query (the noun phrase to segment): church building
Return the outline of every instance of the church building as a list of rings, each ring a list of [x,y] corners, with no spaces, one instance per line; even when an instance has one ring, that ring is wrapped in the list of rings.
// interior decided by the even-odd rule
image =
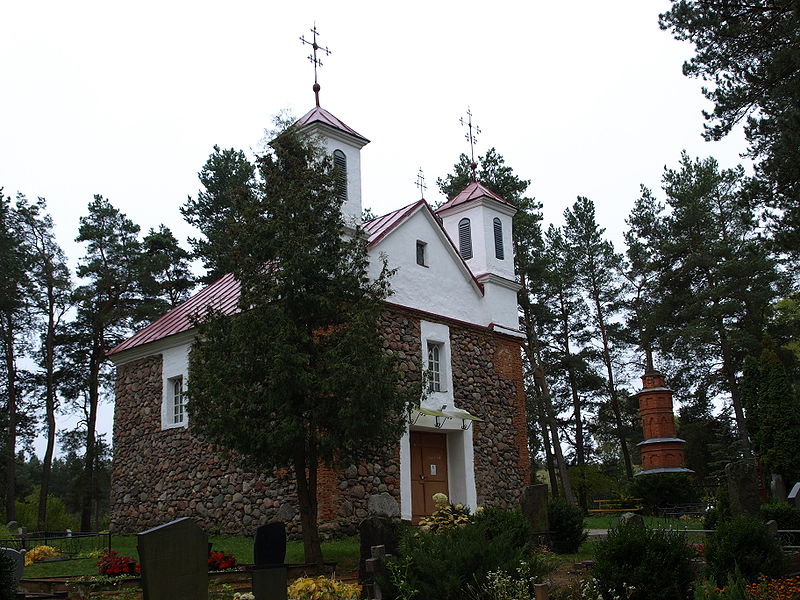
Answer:
[[[363,224],[370,261],[370,275],[379,275],[382,255],[396,271],[381,323],[384,347],[401,356],[401,369],[409,380],[427,382],[428,394],[410,416],[401,439],[387,440],[385,456],[368,456],[342,470],[320,469],[318,492],[320,533],[354,533],[358,523],[375,508],[411,521],[433,512],[432,494],[442,492],[473,510],[482,505],[514,507],[530,477],[524,389],[512,236],[514,207],[474,179],[466,188],[435,210],[422,199]],[[116,374],[111,511],[111,528],[117,532],[132,533],[172,519],[189,516],[210,531],[250,535],[256,526],[279,518],[292,534],[300,529],[293,478],[283,470],[267,473],[247,472],[194,435],[186,409],[189,353],[196,332],[191,317],[211,307],[231,314],[236,308],[239,287],[231,274],[217,280],[110,351]],[[361,224],[361,153],[368,140],[318,104],[296,124],[319,138],[346,177],[342,208],[347,223]]]

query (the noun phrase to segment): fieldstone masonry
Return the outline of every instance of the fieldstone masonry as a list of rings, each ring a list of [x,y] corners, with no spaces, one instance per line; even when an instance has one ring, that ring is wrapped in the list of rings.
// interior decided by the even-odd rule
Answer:
[[[241,469],[233,455],[224,457],[185,428],[161,430],[162,364],[160,354],[121,365],[117,371],[111,506],[111,529],[120,533],[132,533],[179,517],[191,517],[206,531],[249,536],[258,525],[277,520],[285,522],[288,536],[297,537],[300,525],[292,473],[285,470],[263,475]],[[399,368],[409,386],[421,381],[420,319],[444,321],[450,328],[455,404],[486,421],[473,424],[473,434],[478,504],[512,508],[517,502],[521,488],[530,482],[520,344],[512,338],[477,327],[400,309],[384,312],[381,324],[385,340],[383,348],[399,357]],[[379,456],[364,456],[360,462],[341,471],[320,468],[318,497],[321,534],[326,537],[337,533],[356,534],[360,522],[369,515],[370,499],[378,496],[383,506],[393,499],[400,504],[400,472],[399,443],[393,440]]]

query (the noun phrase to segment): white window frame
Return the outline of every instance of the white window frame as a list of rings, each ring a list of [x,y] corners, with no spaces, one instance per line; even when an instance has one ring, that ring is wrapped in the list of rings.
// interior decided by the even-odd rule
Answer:
[[[170,393],[169,402],[172,408],[172,425],[182,425],[186,417],[186,395],[182,376],[173,377],[168,380]]]
[[[166,349],[162,353],[162,374],[161,429],[187,428],[189,419],[186,409],[187,403],[188,377],[188,360],[190,344],[186,344]],[[181,403],[181,420],[176,421],[175,386],[176,381],[180,381],[182,394]]]
[[[449,327],[443,324],[422,320],[420,322],[422,349],[422,362],[426,385],[423,405],[428,408],[439,409],[444,405],[453,407],[453,386],[450,335]],[[433,382],[431,378],[429,358],[430,351],[435,345],[438,349],[439,357],[439,390],[433,389]]]
[[[443,344],[434,342],[428,341],[427,345],[428,357],[427,363],[428,381],[428,392],[440,392],[444,391],[442,383],[442,371],[444,352]]]

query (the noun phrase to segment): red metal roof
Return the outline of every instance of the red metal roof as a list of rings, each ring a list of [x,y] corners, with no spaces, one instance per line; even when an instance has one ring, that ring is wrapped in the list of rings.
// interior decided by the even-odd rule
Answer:
[[[171,310],[126,340],[109,351],[107,355],[111,355],[188,330],[194,327],[193,318],[201,315],[209,308],[215,309],[227,315],[236,313],[238,309],[237,302],[239,297],[240,285],[232,274],[227,274],[203,289],[195,295]]]
[[[227,274],[208,286],[181,304],[174,308],[109,351],[107,355],[112,355],[192,329],[194,325],[194,318],[203,314],[207,308],[213,308],[227,315],[236,313],[239,309],[237,304],[240,291],[240,284],[232,274]],[[455,253],[479,289],[483,290],[483,286],[477,280],[464,261],[432,212],[430,206],[422,199],[411,204],[365,223],[363,227],[368,236],[368,247],[372,247],[404,221],[420,207],[431,212],[433,219],[453,248]]]
[[[417,209],[420,205],[425,204],[425,200],[418,200],[418,201],[382,216],[374,219],[363,224],[364,229],[368,235],[368,248],[373,246]]]
[[[302,126],[309,125],[315,122],[319,122],[327,125],[335,129],[342,131],[360,139],[365,142],[369,142],[369,140],[344,123],[328,111],[318,106],[316,106],[297,121],[294,125]]]
[[[514,206],[501,197],[484,186],[480,182],[472,181],[460,192],[455,196],[439,207],[436,211],[437,213],[445,210],[468,202],[481,197],[489,197],[509,206]]]

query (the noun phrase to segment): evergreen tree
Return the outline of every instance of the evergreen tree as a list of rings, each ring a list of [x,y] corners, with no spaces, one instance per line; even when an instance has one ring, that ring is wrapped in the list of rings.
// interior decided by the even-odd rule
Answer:
[[[572,207],[564,212],[566,224],[565,235],[574,250],[574,259],[579,283],[587,299],[594,327],[593,338],[599,342],[602,354],[601,358],[605,371],[608,402],[614,425],[614,435],[618,442],[627,478],[634,477],[627,437],[631,427],[625,425],[617,382],[614,357],[621,339],[614,319],[622,307],[624,291],[620,276],[622,269],[622,257],[614,251],[613,245],[603,237],[604,230],[596,222],[594,205],[588,198],[579,197]]]
[[[4,195],[0,187],[0,354],[3,360],[3,394],[5,402],[5,434],[3,442],[3,461],[5,480],[5,508],[6,520],[15,520],[16,508],[16,459],[22,392],[18,362],[19,357],[24,354],[24,338],[28,333],[31,325],[27,310],[27,251],[19,234],[18,216],[12,207],[10,198]]]
[[[743,401],[747,409],[748,422],[753,440],[753,447],[758,452],[763,465],[770,473],[782,475],[785,481],[792,482],[800,480],[800,468],[797,463],[795,451],[800,443],[800,395],[777,351],[773,340],[766,338],[763,350],[758,358],[751,356],[746,359],[742,381],[742,389]],[[787,356],[787,361],[793,361],[793,357]]]
[[[98,501],[98,486],[96,467],[99,460],[99,449],[96,433],[97,412],[102,393],[108,382],[106,352],[132,331],[143,303],[139,286],[141,278],[141,245],[138,239],[139,228],[105,198],[96,194],[88,209],[88,214],[80,219],[79,234],[76,241],[87,243],[87,250],[77,269],[77,276],[86,282],[75,290],[74,299],[77,310],[76,318],[72,325],[72,348],[73,370],[78,376],[71,387],[65,387],[82,412],[85,437],[84,471],[82,479],[83,497],[81,512],[81,529],[87,532],[91,527],[91,519]]]
[[[45,528],[51,466],[55,447],[58,372],[56,355],[59,350],[59,340],[64,324],[64,317],[70,305],[72,288],[71,278],[65,255],[55,239],[52,218],[46,211],[46,202],[41,198],[32,204],[20,195],[17,201],[20,230],[28,249],[28,278],[31,291],[31,310],[34,314],[41,332],[39,349],[36,355],[39,370],[37,374],[37,394],[45,408],[45,433],[47,441],[40,481],[40,497],[38,507],[37,529],[41,531]]]
[[[194,286],[194,278],[191,271],[189,253],[181,247],[170,229],[162,224],[157,230],[151,229],[142,241],[142,285],[144,297],[148,300],[145,311],[151,313],[151,318],[155,318],[187,299]]]
[[[540,305],[535,300],[541,293],[542,277],[547,267],[542,255],[543,243],[541,227],[541,203],[525,195],[531,182],[516,175],[496,149],[491,148],[478,160],[477,179],[488,188],[518,209],[518,213],[514,216],[513,241],[515,256],[515,267],[522,288],[518,294],[521,316],[521,326],[527,338],[525,349],[529,383],[526,387],[529,413],[537,415],[539,428],[547,459],[548,470],[553,491],[561,489],[565,497],[571,504],[575,503],[559,438],[556,415],[546,374],[547,370],[542,360],[543,350],[538,331],[544,318]],[[447,197],[453,197],[468,185],[472,175],[471,160],[462,153],[451,174],[437,180],[438,189]],[[536,435],[535,428],[529,427],[529,438]]]
[[[691,160],[684,152],[679,169],[665,169],[663,185],[670,213],[660,216],[664,235],[650,248],[657,252],[658,286],[660,297],[652,315],[660,325],[660,346],[685,364],[702,364],[715,381],[718,390],[730,396],[743,452],[749,453],[749,441],[744,410],[740,395],[739,380],[745,356],[756,352],[763,335],[769,307],[778,292],[780,280],[775,265],[759,236],[752,210],[743,198],[744,175],[741,168],[720,171],[715,159]]]
[[[198,176],[205,189],[199,191],[196,198],[189,198],[181,208],[181,212],[188,223],[198,228],[202,234],[203,238],[189,238],[195,257],[201,259],[207,271],[203,281],[207,283],[235,270],[239,255],[239,249],[235,248],[235,241],[241,237],[239,231],[242,227],[246,227],[241,209],[255,203],[256,169],[242,151],[232,149],[222,150],[216,145],[214,149]]]
[[[779,209],[775,214],[779,224],[774,231],[777,240],[797,267],[797,249],[800,245],[800,167],[797,158],[800,147],[800,63],[800,7],[794,0],[729,0],[718,2],[695,0],[673,0],[673,8],[660,16],[661,28],[671,30],[676,39],[694,43],[696,53],[684,66],[684,74],[711,82],[702,92],[714,103],[714,110],[707,114],[706,138],[715,140],[727,135],[737,123],[746,120],[745,131],[749,144],[749,155],[756,160],[757,176],[762,184],[753,188],[768,204]]]
[[[360,456],[386,453],[388,440],[398,439],[405,427],[404,417],[421,390],[401,390],[393,358],[385,353],[378,326],[388,288],[388,271],[375,282],[368,279],[366,249],[360,236],[346,237],[332,161],[309,140],[291,128],[271,142],[272,153],[260,159],[259,167],[264,189],[237,207],[241,225],[231,232],[230,249],[236,252],[233,272],[241,287],[238,314],[227,317],[209,313],[202,319],[190,359],[189,414],[193,429],[210,441],[237,454],[256,468],[267,470],[290,466],[296,481],[306,561],[319,564],[322,560],[317,522],[317,476],[319,464],[343,464]]]

